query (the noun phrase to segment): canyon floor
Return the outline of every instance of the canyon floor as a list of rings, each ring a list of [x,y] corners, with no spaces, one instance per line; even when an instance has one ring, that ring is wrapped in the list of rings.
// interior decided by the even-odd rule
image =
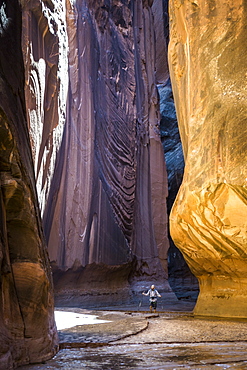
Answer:
[[[76,325],[72,327],[59,330],[60,351],[53,359],[42,364],[37,364],[21,367],[22,370],[85,369],[91,370],[96,369],[107,370],[130,369],[148,370],[159,369],[177,370],[184,369],[204,370],[213,369],[247,369],[247,320],[242,319],[234,320],[228,319],[202,318],[194,317],[192,312],[193,302],[181,302],[176,306],[176,310],[162,310],[161,306],[156,314],[149,314],[147,302],[136,310],[134,306],[130,307],[113,307],[114,311],[109,309],[92,310],[77,308],[56,308],[62,312],[73,312],[78,315],[95,315],[99,321],[93,324]]]

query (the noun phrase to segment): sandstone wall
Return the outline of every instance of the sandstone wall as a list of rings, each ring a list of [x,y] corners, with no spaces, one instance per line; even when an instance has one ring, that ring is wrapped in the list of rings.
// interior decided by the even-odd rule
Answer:
[[[119,290],[119,281],[127,283],[129,274],[162,279],[167,276],[167,251],[168,247],[166,206],[167,186],[166,172],[159,132],[159,109],[155,75],[155,40],[151,2],[145,1],[62,1],[43,1],[32,0],[23,5],[23,49],[26,72],[26,102],[29,115],[29,126],[35,166],[37,186],[47,242],[56,282],[60,281],[62,271],[70,273],[72,269],[80,278],[74,279],[82,282],[75,288],[74,295],[80,295],[84,289],[82,281],[87,279],[86,267],[96,263],[100,268],[90,269],[92,275],[95,271],[95,281],[103,280],[108,285],[107,271],[115,272],[115,290]],[[123,279],[121,266],[125,266],[126,274]],[[105,271],[102,278],[98,275],[98,271]],[[119,274],[114,266],[119,266]]]
[[[247,317],[247,288],[245,275],[247,271],[246,238],[247,221],[246,216],[246,177],[246,141],[247,137],[246,112],[246,88],[247,52],[245,39],[246,21],[246,3],[242,0],[221,2],[217,1],[180,1],[170,0],[170,11],[171,39],[169,47],[169,60],[174,94],[185,158],[185,171],[182,186],[171,214],[171,229],[173,238],[176,244],[182,251],[193,273],[198,277],[200,284],[200,294],[194,313],[202,315]]]
[[[177,119],[169,71],[168,62],[169,27],[168,0],[154,0],[152,7],[152,11],[154,16],[155,41],[156,49],[156,66],[155,71],[157,84],[159,95],[159,102],[161,118],[160,125],[160,132],[162,144],[164,151],[168,182],[167,211],[169,217],[171,209],[182,181],[184,169],[184,159],[181,141],[179,132]],[[172,289],[179,298],[193,299],[195,302],[198,295],[198,284],[197,280],[190,270],[180,251],[175,245],[172,239],[168,227],[168,236],[170,246],[168,252],[168,269],[169,283]]]
[[[21,45],[21,31],[22,27],[21,8],[18,2],[14,0],[10,2],[0,2],[0,141],[0,282],[0,369],[6,370],[25,363],[43,361],[53,356],[58,348],[56,331],[53,311],[54,307],[50,267],[46,247],[44,240],[36,191],[31,151],[27,124],[24,95],[24,70]]]

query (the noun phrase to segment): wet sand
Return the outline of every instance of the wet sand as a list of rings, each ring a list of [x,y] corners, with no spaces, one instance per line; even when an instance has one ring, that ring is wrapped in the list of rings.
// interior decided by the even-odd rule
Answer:
[[[24,366],[19,369],[25,370],[42,369],[90,369],[112,370],[125,369],[144,369],[148,370],[157,369],[166,369],[170,370],[185,369],[207,370],[212,369],[247,369],[247,320],[236,320],[195,318],[191,311],[168,311],[151,314],[143,309],[138,312],[130,309],[122,311],[118,310],[113,311],[107,310],[88,310],[77,308],[70,308],[69,311],[87,315],[90,314],[95,315],[101,320],[106,320],[107,322],[97,324],[81,325],[59,331],[60,345],[60,351],[54,358],[44,364]],[[67,309],[59,309],[63,311]]]

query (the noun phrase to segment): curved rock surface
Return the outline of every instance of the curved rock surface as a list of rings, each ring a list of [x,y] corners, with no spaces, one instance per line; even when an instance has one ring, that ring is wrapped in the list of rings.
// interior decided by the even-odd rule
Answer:
[[[24,364],[42,361],[52,357],[58,349],[58,343],[53,311],[54,307],[51,274],[46,245],[44,241],[36,190],[26,116],[24,94],[24,70],[21,45],[21,8],[18,2],[14,0],[6,3],[1,1],[0,10],[0,161],[0,216],[1,220],[0,227],[0,369],[5,370]]]
[[[152,10],[154,17],[155,40],[156,50],[156,69],[155,71],[159,96],[159,102],[161,118],[160,125],[160,131],[161,139],[165,156],[165,161],[168,179],[168,185],[167,208],[168,217],[182,181],[184,169],[184,160],[182,146],[178,126],[176,113],[172,89],[169,72],[167,56],[168,55],[169,29],[168,0],[155,0],[152,6]],[[196,300],[198,293],[198,284],[197,280],[190,270],[180,251],[175,245],[171,237],[168,228],[168,236],[170,246],[168,252],[168,266],[169,284],[179,299],[187,298]]]
[[[182,185],[171,215],[171,229],[173,238],[176,244],[182,251],[193,273],[198,277],[200,285],[200,294],[195,310],[197,315],[232,316],[247,317],[247,287],[246,283],[247,261],[246,247],[247,211],[247,202],[246,181],[247,177],[246,156],[247,127],[246,122],[246,91],[247,51],[245,39],[246,21],[246,6],[244,1],[238,0],[233,3],[229,1],[221,2],[183,1],[170,1],[171,31],[171,39],[169,49],[169,59],[174,93],[185,158],[185,171]]]

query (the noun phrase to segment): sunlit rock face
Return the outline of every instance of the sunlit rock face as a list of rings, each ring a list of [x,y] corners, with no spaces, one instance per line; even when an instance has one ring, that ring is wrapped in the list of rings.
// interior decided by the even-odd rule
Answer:
[[[51,187],[51,183],[55,168],[64,133],[68,85],[68,42],[66,26],[66,7],[65,0],[52,1],[32,0],[22,0],[22,46],[25,71],[25,96],[30,138],[35,172],[36,184],[41,212],[42,216],[45,210]]]
[[[169,32],[168,0],[154,0],[152,7],[154,19],[156,54],[156,68],[155,66],[156,81],[159,94],[159,101],[161,118],[160,125],[160,132],[162,144],[164,152],[168,181],[168,186],[167,209],[168,217],[182,181],[184,166],[184,160],[182,146],[178,126],[170,77],[167,58],[168,54]],[[170,244],[168,252],[168,270],[169,284],[179,299],[183,298],[196,300],[198,293],[198,283],[196,278],[191,272],[180,251],[175,245],[168,230],[169,245]]]
[[[99,271],[102,271],[102,282],[108,285],[107,271],[114,276],[115,286],[107,289],[119,291],[120,285],[128,283],[130,274],[141,277],[162,279],[167,276],[167,213],[166,208],[167,182],[165,165],[159,131],[159,109],[155,75],[155,39],[151,1],[81,1],[40,1],[34,0],[23,3],[23,50],[26,73],[26,101],[38,192],[49,253],[54,271],[55,287],[59,287],[61,295],[65,295],[59,282],[65,273],[64,281],[71,285],[71,270],[76,273],[73,295],[80,297],[88,275],[86,266],[91,266],[89,280],[100,281]]]
[[[0,215],[1,219],[0,228],[0,369],[6,370],[26,363],[42,361],[52,357],[57,352],[57,338],[53,310],[53,297],[50,268],[46,248],[44,241],[35,187],[35,183],[24,101],[24,71],[21,44],[21,9],[18,1],[14,0],[12,2],[0,2],[0,150]]]
[[[246,201],[247,197],[246,182],[247,175],[246,158],[247,129],[246,118],[246,86],[247,56],[246,31],[247,13],[245,1],[241,0],[220,2],[186,1],[170,1],[171,42],[169,48],[169,60],[177,112],[185,157],[185,171],[182,186],[171,214],[171,229],[173,238],[176,244],[182,251],[193,273],[199,278],[201,292],[194,312],[199,315],[232,316],[247,317],[247,283],[246,279],[247,267],[246,243],[247,211]]]

